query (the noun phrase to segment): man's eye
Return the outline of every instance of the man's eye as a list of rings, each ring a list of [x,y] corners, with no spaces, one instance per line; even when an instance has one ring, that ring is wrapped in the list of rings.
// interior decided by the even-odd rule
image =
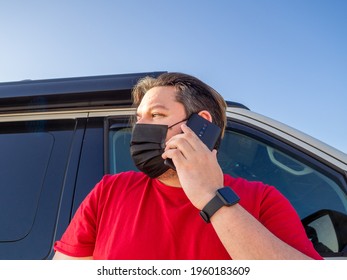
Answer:
[[[158,113],[152,113],[152,118],[153,118],[164,116],[162,114]]]

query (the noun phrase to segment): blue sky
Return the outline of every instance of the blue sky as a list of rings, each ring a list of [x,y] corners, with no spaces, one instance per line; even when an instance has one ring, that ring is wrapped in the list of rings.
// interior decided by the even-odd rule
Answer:
[[[142,1],[128,0],[100,1],[80,0],[38,1],[0,0],[0,82],[28,79],[40,79],[155,71],[179,71],[194,75],[208,83],[222,94],[226,99],[243,103],[253,110],[299,129],[347,153],[347,0],[231,0],[217,1],[208,0]]]

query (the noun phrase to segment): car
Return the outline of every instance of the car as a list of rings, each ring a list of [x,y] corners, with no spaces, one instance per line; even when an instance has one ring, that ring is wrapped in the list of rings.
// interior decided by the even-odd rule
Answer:
[[[134,113],[131,98],[131,91],[136,82],[144,76],[156,77],[164,72],[148,72],[127,74],[24,81],[0,83],[0,259],[14,260],[27,259],[51,259],[53,255],[53,245],[62,235],[81,202],[103,176],[129,170],[136,170],[129,153],[129,143],[131,135],[131,120]],[[224,172],[236,177],[242,177],[252,181],[260,181],[276,187],[292,203],[301,219],[308,236],[319,253],[326,259],[347,259],[347,155],[295,129],[253,111],[242,104],[228,101],[227,118],[227,128],[218,153],[218,160]]]

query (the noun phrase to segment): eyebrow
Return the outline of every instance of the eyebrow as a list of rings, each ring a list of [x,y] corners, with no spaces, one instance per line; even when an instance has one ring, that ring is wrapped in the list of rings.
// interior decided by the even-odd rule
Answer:
[[[147,111],[151,111],[155,109],[163,109],[167,111],[170,109],[168,107],[161,104],[155,104],[151,106],[149,106]],[[138,112],[138,110],[139,106],[136,111],[136,115],[140,114]]]
[[[166,106],[161,104],[154,104],[154,105],[149,107],[150,111],[151,110],[159,108],[167,110],[168,110],[170,109]]]

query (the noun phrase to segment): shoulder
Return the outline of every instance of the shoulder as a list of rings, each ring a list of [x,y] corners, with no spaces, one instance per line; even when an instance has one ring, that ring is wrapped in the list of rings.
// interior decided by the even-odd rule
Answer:
[[[125,191],[129,192],[133,189],[135,189],[139,186],[146,186],[150,178],[141,172],[129,171],[111,175],[110,174],[104,175],[102,179],[98,182],[91,192],[90,195],[97,197],[100,199],[107,199],[107,197],[117,195]]]
[[[122,201],[126,197],[130,195],[136,195],[136,193],[140,192],[148,186],[148,181],[151,179],[142,172],[129,171],[110,175],[104,175],[102,179],[98,182],[86,198],[83,203],[83,205],[89,205],[95,208],[101,209],[110,203],[114,203],[116,201]]]
[[[111,175],[110,174],[104,175],[100,182],[105,185],[111,184],[119,182],[126,182],[141,181],[146,180],[149,178],[145,174],[141,172],[131,171],[126,171],[128,172],[123,172]]]

